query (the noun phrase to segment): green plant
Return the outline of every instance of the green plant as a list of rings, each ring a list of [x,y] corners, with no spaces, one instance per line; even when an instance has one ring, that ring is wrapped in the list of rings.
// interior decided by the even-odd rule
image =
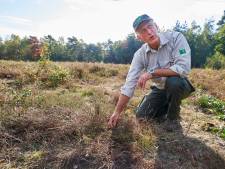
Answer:
[[[27,107],[28,106],[26,100],[27,102],[27,98],[32,95],[32,91],[29,89],[24,89],[18,92],[16,91],[11,91],[13,92],[12,96],[13,94],[12,103],[11,101],[12,105],[17,106]]]
[[[207,67],[215,69],[225,69],[225,56],[222,54],[218,52],[215,53],[217,54],[215,54],[211,57],[207,59],[206,66]]]
[[[140,148],[145,151],[150,151],[152,149],[153,145],[153,138],[149,135],[144,133],[140,133],[142,134],[139,134],[139,136],[137,140],[137,143]]]
[[[218,115],[218,118],[221,120],[225,120],[225,114],[222,114]]]
[[[225,128],[223,128],[220,132],[220,137],[224,139],[225,139]]]
[[[221,128],[214,126],[210,126],[207,128],[207,132],[208,131],[215,134],[224,139],[225,139],[225,127],[221,127]]]
[[[205,95],[201,96],[198,100],[198,105],[202,108],[204,108],[208,110],[209,111],[221,116],[221,115],[224,116],[225,114],[225,102],[218,99],[212,96]]]
[[[69,75],[69,72],[67,70],[60,67],[55,67],[51,73],[48,78],[50,88],[51,87],[56,87],[60,85],[58,84],[61,84],[66,81]]]
[[[68,70],[59,66],[52,62],[47,59],[43,58],[44,59],[40,59],[38,65],[38,69],[37,74],[38,84],[48,87],[53,87],[53,88],[57,87],[61,84],[65,82],[69,77],[69,75],[70,75]]]
[[[43,96],[45,95],[39,95],[35,97],[35,102],[38,107],[41,107],[46,101],[45,97]]]

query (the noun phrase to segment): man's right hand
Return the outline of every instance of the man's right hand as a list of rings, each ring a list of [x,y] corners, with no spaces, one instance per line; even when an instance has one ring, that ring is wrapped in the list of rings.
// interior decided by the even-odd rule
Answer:
[[[118,121],[119,117],[120,114],[116,112],[114,112],[111,116],[108,122],[108,128],[112,128],[115,127]]]
[[[143,89],[144,91],[145,87],[147,80],[151,79],[152,77],[152,75],[150,73],[146,72],[144,73],[140,76],[138,80],[137,85]]]

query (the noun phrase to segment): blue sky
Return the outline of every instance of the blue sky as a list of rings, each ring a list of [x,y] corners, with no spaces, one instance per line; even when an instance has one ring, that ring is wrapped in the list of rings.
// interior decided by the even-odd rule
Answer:
[[[82,39],[87,43],[93,42],[93,43],[106,41],[107,39],[118,40],[124,39],[128,34],[133,32],[132,23],[136,16],[145,13],[153,17],[160,28],[168,29],[175,25],[176,21],[178,20],[182,22],[186,21],[189,25],[194,20],[201,25],[208,19],[212,18],[216,20],[216,22],[221,18],[225,9],[225,0],[0,0],[0,37],[6,37],[13,33],[22,36],[27,36],[32,35],[42,37],[49,34],[54,36],[56,39],[61,36],[66,38],[72,36]]]

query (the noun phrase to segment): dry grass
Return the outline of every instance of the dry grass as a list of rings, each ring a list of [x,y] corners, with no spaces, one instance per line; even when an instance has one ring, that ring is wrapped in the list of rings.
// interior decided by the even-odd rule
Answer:
[[[217,166],[221,168],[223,164],[221,158],[216,162],[216,155],[200,141],[186,137],[180,132],[169,134],[158,124],[146,122],[140,123],[136,121],[134,112],[136,107],[144,94],[143,90],[137,89],[134,97],[130,102],[118,126],[112,130],[107,129],[107,120],[114,108],[119,96],[119,90],[125,79],[129,65],[124,65],[84,63],[74,63],[68,62],[60,63],[46,63],[44,68],[42,64],[26,62],[14,62],[0,61],[0,168],[6,169],[19,168],[32,168],[36,169],[45,168],[63,168],[68,169],[77,168],[94,168],[98,169],[115,168],[139,168],[143,169],[152,168],[174,168],[178,167],[195,168],[201,168],[206,161],[203,157],[208,157],[210,152],[212,155],[212,161],[207,162],[208,166]],[[195,85],[220,98],[224,99],[222,92],[224,91],[224,71],[221,72],[208,70],[201,70],[194,69],[191,74],[191,79]],[[195,144],[201,147],[202,154],[195,154]],[[186,100],[183,105],[190,105],[192,101]],[[181,139],[180,145],[175,141]],[[216,80],[216,83],[212,84],[212,80]],[[186,120],[192,117],[187,115]],[[167,142],[171,143],[169,148]],[[191,99],[196,97],[194,94]],[[218,88],[214,88],[215,84]],[[199,161],[194,158],[199,158]],[[170,157],[174,159],[167,159]]]
[[[225,101],[225,70],[220,70],[202,69],[193,69],[190,75],[190,78],[191,80],[197,88],[199,88],[210,94],[219,98]]]

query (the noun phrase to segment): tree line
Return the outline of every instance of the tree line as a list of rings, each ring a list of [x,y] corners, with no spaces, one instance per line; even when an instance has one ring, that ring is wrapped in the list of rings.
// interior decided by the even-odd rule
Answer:
[[[135,51],[141,47],[142,43],[136,38],[135,34],[129,34],[126,39],[113,42],[114,41],[109,40],[106,42],[94,44],[93,43],[87,44],[82,39],[78,39],[74,36],[70,37],[66,40],[62,37],[55,39],[50,35],[39,38],[32,36],[22,38],[17,35],[13,34],[10,37],[4,40],[0,36],[0,59],[11,60],[38,61],[37,60],[44,56],[53,61],[68,61],[91,62],[99,62],[121,64],[126,64],[131,63]],[[180,23],[179,20],[173,28],[173,30],[183,33],[187,39],[191,48],[192,54],[192,66],[198,68],[208,66],[216,69],[225,68],[225,12],[217,24],[212,20],[208,20],[203,27],[199,26],[194,20],[189,28],[186,23]]]

